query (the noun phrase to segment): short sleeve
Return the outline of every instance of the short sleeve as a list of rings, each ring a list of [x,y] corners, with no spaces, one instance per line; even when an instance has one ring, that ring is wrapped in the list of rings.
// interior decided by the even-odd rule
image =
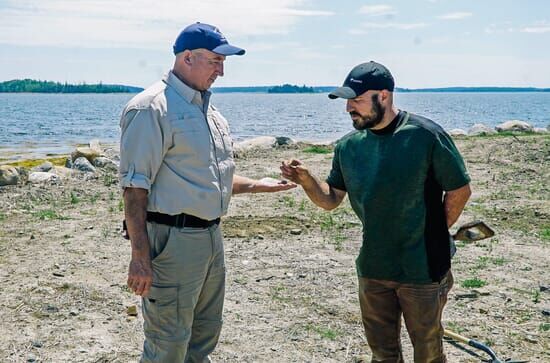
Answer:
[[[467,172],[465,164],[462,157],[451,138],[446,132],[437,133],[433,151],[433,164],[434,174],[437,181],[445,191],[455,190],[469,183],[470,182],[470,178]]]
[[[164,145],[164,133],[157,112],[150,108],[145,109],[131,109],[124,112],[121,118],[120,166],[119,170],[120,184],[122,188],[132,187],[145,189],[149,191],[160,167],[166,151]]]
[[[327,176],[326,182],[332,187],[343,191],[347,191],[344,180],[340,165],[340,143],[335,148],[334,154],[332,162],[332,167],[328,177]]]

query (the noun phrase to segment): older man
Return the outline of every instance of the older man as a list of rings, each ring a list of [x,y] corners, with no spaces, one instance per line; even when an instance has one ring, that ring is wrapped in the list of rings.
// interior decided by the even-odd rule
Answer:
[[[120,182],[124,190],[125,214],[132,250],[128,276],[128,286],[138,295],[142,296],[145,339],[141,362],[209,362],[208,355],[215,349],[221,329],[225,281],[225,269],[222,237],[219,225],[221,216],[225,214],[232,194],[250,192],[274,192],[296,187],[292,183],[259,181],[235,175],[231,141],[227,121],[210,102],[210,87],[218,77],[224,75],[225,56],[245,54],[245,50],[231,45],[217,28],[209,24],[197,23],[185,28],[179,35],[173,47],[175,58],[173,69],[160,81],[137,95],[126,105],[121,118],[121,145]]]
[[[330,93],[329,98],[347,98],[347,109],[357,131],[346,136],[336,146],[331,171],[325,183],[316,179],[301,162],[294,160],[284,162],[281,168],[283,176],[301,185],[314,203],[327,210],[338,207],[347,193],[353,208],[363,224],[363,242],[356,264],[359,280],[359,296],[363,322],[368,343],[372,351],[372,362],[403,362],[399,338],[402,314],[413,345],[415,362],[444,362],[441,316],[452,281],[450,266],[449,227],[457,220],[470,195],[469,178],[462,159],[452,140],[439,125],[428,119],[396,108],[393,103],[394,78],[387,68],[375,61],[357,65],[346,77],[343,86]]]

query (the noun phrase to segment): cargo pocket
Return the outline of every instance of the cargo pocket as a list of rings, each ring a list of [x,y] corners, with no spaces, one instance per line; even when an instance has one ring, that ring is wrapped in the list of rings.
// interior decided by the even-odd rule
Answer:
[[[147,337],[161,339],[170,340],[175,338],[177,334],[178,322],[178,287],[172,287],[151,286],[148,296],[143,299],[144,332]]]

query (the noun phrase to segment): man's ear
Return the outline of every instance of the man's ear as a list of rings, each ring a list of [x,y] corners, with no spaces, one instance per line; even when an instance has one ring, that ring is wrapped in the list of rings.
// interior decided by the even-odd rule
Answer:
[[[192,65],[192,55],[193,55],[191,51],[189,50],[185,50],[183,56],[184,63],[187,65]]]

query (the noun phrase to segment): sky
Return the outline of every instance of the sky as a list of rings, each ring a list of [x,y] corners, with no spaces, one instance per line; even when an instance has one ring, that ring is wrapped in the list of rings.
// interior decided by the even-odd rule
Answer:
[[[373,59],[387,66],[393,74],[398,87],[415,88],[457,86],[479,86],[550,87],[550,0],[401,0],[387,1],[335,0],[0,0],[0,81],[25,78],[74,83],[97,83],[122,84],[145,87],[157,81],[173,64],[172,45],[179,32],[188,24],[198,21],[216,25],[231,43],[246,49],[246,55],[228,57],[225,63],[225,76],[217,80],[215,86],[255,86],[287,83],[312,86],[327,86],[340,85],[351,67]]]

